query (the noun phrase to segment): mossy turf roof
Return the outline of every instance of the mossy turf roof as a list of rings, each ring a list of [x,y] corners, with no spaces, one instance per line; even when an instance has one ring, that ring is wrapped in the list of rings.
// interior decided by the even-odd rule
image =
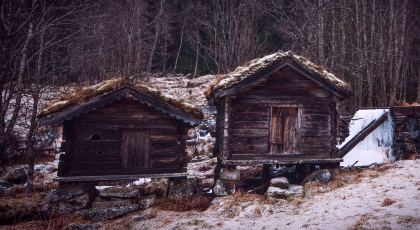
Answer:
[[[261,58],[255,59],[245,64],[245,66],[241,66],[237,67],[234,71],[228,74],[224,75],[220,77],[218,82],[214,85],[210,86],[209,90],[205,92],[206,98],[209,100],[217,96],[222,92],[240,83],[244,80],[265,68],[284,59],[289,58],[300,64],[300,65],[314,74],[326,80],[331,83],[338,88],[346,92],[351,94],[350,86],[346,81],[341,80],[331,73],[327,72],[323,67],[316,65],[308,60],[308,59],[294,54],[290,51],[282,52],[281,51]]]
[[[183,112],[199,119],[203,119],[203,112],[199,107],[192,105],[174,97],[174,96],[162,92],[158,89],[152,88],[143,84],[136,84],[129,78],[117,78],[115,79],[107,80],[98,84],[88,87],[78,88],[73,92],[68,94],[64,94],[55,100],[43,110],[42,110],[38,116],[40,118],[52,117],[53,116],[64,111],[77,106],[81,106],[85,103],[94,99],[108,94],[124,86],[130,86],[134,88],[138,91],[152,98],[170,105]]]

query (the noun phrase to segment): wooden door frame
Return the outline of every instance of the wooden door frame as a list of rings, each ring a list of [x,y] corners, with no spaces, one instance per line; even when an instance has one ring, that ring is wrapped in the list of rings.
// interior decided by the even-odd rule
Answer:
[[[133,128],[119,128],[120,136],[120,161],[121,169],[124,169],[129,170],[128,165],[124,168],[122,167],[123,161],[122,156],[123,158],[123,150],[124,142],[122,141],[126,141],[122,138],[124,138],[124,131],[147,131],[149,135],[150,143],[150,146],[151,144],[152,143],[151,138],[151,129]],[[152,152],[152,147],[151,145],[150,147],[150,150],[147,157],[147,161],[148,163],[147,168],[150,168],[150,156]]]
[[[298,141],[296,148],[297,146],[297,152],[300,153],[301,151],[301,133],[302,113],[302,106],[290,105],[282,105],[280,106],[270,106],[269,115],[269,126],[268,133],[269,131],[268,140],[268,154],[271,155],[291,155],[289,154],[283,154],[285,153],[279,154],[273,154],[271,151],[271,141],[272,135],[271,137],[272,125],[272,118],[273,108],[296,108],[298,109],[297,120],[298,132],[297,143]]]

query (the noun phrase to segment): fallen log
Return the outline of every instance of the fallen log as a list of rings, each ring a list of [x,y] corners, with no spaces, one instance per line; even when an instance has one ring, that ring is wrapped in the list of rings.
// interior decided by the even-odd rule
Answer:
[[[389,112],[385,112],[381,117],[375,120],[374,120],[360,132],[355,136],[340,149],[341,150],[339,156],[341,158],[342,158],[349,152],[359,143],[364,140],[366,136],[367,136],[372,132],[378,127],[387,119]]]

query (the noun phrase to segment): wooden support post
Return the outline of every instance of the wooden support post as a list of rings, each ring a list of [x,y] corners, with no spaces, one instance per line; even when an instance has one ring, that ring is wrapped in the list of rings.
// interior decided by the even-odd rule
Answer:
[[[262,194],[265,193],[269,186],[270,180],[270,174],[271,164],[263,164],[262,178],[261,187],[260,193]]]

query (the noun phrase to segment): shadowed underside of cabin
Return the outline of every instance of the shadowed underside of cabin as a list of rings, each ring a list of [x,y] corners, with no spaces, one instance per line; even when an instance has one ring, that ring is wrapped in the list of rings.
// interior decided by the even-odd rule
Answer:
[[[340,101],[350,96],[338,88],[301,68],[298,63],[288,60],[284,60],[275,67],[264,73],[258,72],[248,80],[240,83],[219,93],[217,107],[219,117],[216,123],[217,128],[216,145],[213,151],[225,165],[268,164],[333,163],[343,161],[338,156],[336,148],[338,115],[337,110]]]

